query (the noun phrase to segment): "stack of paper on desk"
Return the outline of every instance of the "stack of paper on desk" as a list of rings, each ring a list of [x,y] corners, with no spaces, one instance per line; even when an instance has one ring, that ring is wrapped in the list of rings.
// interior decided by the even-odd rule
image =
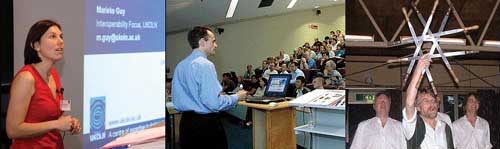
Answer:
[[[308,107],[325,108],[333,109],[338,108],[345,108],[345,90],[333,90],[317,89],[313,91],[303,95],[289,102],[289,105],[292,106]]]
[[[145,129],[141,131],[130,133],[118,138],[102,147],[102,148],[106,149],[113,148],[121,148],[126,147],[131,145],[135,145],[147,143],[151,142],[160,141],[165,138],[165,126],[161,126],[163,127],[158,127]]]

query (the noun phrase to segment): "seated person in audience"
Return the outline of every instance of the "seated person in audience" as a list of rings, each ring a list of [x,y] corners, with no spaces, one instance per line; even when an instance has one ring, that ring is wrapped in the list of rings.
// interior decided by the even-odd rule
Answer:
[[[236,87],[235,81],[231,80],[231,74],[229,73],[223,73],[223,77],[221,83],[221,85],[223,88],[222,92],[227,93],[232,92]]]
[[[275,63],[275,61],[274,57],[267,57],[267,59],[266,59],[268,64]],[[268,65],[268,67],[269,67],[269,66]]]
[[[321,45],[322,45],[322,41],[321,43],[318,38],[315,38],[314,41],[313,46],[317,46],[317,47]]]
[[[332,30],[332,32],[331,30],[329,35],[331,39],[335,37],[336,37],[336,35],[335,31]]]
[[[337,46],[336,55],[334,56],[341,57],[345,57],[345,53],[344,46],[345,45],[341,44]]]
[[[321,57],[319,66],[320,72],[323,72],[325,67],[326,62],[330,60],[328,54],[329,53],[322,53],[322,59]]]
[[[453,122],[452,132],[454,136],[457,149],[488,149],[492,148],[492,144],[490,142],[490,128],[488,122],[484,119],[478,116],[477,113],[480,106],[480,101],[475,94],[471,93],[466,97],[465,101],[463,108],[465,115],[459,119]]]
[[[316,57],[315,55],[314,59],[319,61],[319,59],[320,61],[323,56],[323,53],[325,52],[319,51],[316,53]]]
[[[261,77],[263,75],[264,71],[268,69],[268,67],[267,60],[263,60],[262,63],[262,64],[259,68],[255,69],[255,74],[257,77]]]
[[[323,42],[323,45],[326,49],[326,47],[330,46],[330,40],[329,39],[325,39]]]
[[[314,89],[324,89],[324,82],[325,84],[323,77],[319,76],[315,78],[314,78],[312,82]]]
[[[335,38],[330,39],[331,42],[329,43],[331,43],[330,46],[326,47],[329,48],[330,50],[333,49],[333,50],[337,49],[337,47],[339,43],[337,39]]]
[[[303,56],[303,52],[304,54],[303,49],[304,48],[300,47],[296,49],[296,52],[294,58],[295,56],[294,60],[301,59]]]
[[[309,57],[314,59],[316,56],[316,52],[313,50],[306,48],[307,53],[309,53]]]
[[[281,50],[280,53],[279,57],[280,55],[280,61],[283,62],[288,63],[290,60],[290,56],[287,54],[286,53],[284,50]]]
[[[298,77],[300,76],[305,77],[305,75],[303,71],[299,69],[298,70],[298,65],[300,64],[296,63],[291,63],[290,66],[291,74],[290,72],[291,76],[291,79],[290,84],[295,84],[295,82],[297,78]]]
[[[339,43],[339,45],[344,45],[345,43],[345,36],[340,36],[342,37],[338,37],[338,39],[337,39]]]
[[[260,96],[264,95],[264,91],[266,90],[265,85],[267,82],[268,81],[263,78],[257,78],[255,75],[253,75],[249,85],[244,89],[249,92],[246,94],[254,96]],[[252,124],[252,108],[248,107],[247,110],[246,117],[245,115],[245,120],[243,120],[240,122],[240,126],[247,127],[251,126]],[[262,79],[264,79],[264,87],[261,87],[260,83]],[[262,90],[263,89],[265,90]]]
[[[309,69],[309,64],[308,66],[307,60],[309,56],[309,53],[304,53],[302,58],[300,59],[296,59],[295,62],[299,63],[298,67],[303,70],[305,69]]]
[[[311,56],[306,54],[304,58],[306,59],[307,63],[308,69],[314,69],[318,68],[316,66],[316,60],[312,57]],[[313,52],[314,54],[314,51],[310,51]]]
[[[287,63],[283,63],[283,65],[282,63],[279,71],[279,74],[289,74],[288,70],[289,72],[287,65]]]
[[[270,75],[273,74],[278,74],[277,70],[275,70],[275,63],[270,63],[269,65],[269,69],[264,72],[263,77],[267,79],[269,79]]]
[[[305,87],[305,83],[306,83],[305,77],[301,76],[297,77],[295,84],[296,89],[295,90],[295,97],[299,97],[311,91],[309,88]]]
[[[309,49],[313,51],[318,51],[319,52],[320,51],[319,46],[313,46]]]
[[[323,72],[323,77],[325,77],[325,81],[327,84],[328,88],[333,87],[331,88],[336,88],[340,87],[345,86],[343,82],[342,76],[336,69],[336,64],[332,61],[334,60],[330,60],[326,62],[324,71]]]
[[[262,77],[260,78],[259,79],[259,85],[257,89],[256,90],[255,94],[253,96],[259,97],[263,96],[266,89],[267,81],[267,79]]]
[[[343,33],[339,30],[336,31],[337,38],[344,38],[344,37]]]
[[[243,89],[243,86],[242,88],[244,81],[243,76],[238,76],[237,79],[236,83],[235,81],[236,86],[234,90],[231,92],[235,93],[238,92],[238,91]]]
[[[256,93],[255,92],[259,85],[258,82],[259,84],[258,80],[259,81],[256,75],[252,75],[254,76],[251,76],[250,82],[249,82],[246,84],[245,84],[243,89],[247,91],[248,95],[252,95]]]
[[[249,63],[246,67],[246,70],[243,77],[245,78],[243,79],[251,79],[251,76],[256,74],[255,73],[253,70],[253,66],[250,64]]]
[[[307,42],[303,44],[305,45],[301,46],[305,48],[310,48],[310,46],[309,42]]]
[[[230,79],[236,84],[234,85],[238,85],[235,87],[238,87],[240,83],[239,79],[236,73],[237,72],[231,71],[230,74],[231,74],[231,78]]]
[[[280,56],[276,56],[275,58],[274,56],[274,63],[277,65],[275,66],[279,66],[280,63],[282,63]]]
[[[333,58],[337,55],[336,54],[335,52],[337,51],[333,51],[336,49],[330,49],[332,50],[328,50],[328,54],[329,58]]]

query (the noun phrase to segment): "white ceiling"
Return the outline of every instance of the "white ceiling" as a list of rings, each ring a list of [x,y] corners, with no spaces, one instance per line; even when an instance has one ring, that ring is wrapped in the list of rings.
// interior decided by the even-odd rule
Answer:
[[[265,16],[271,16],[293,12],[293,11],[310,10],[315,9],[316,6],[322,7],[326,7],[339,4],[344,4],[346,0],[298,0],[293,8],[289,9],[287,7],[291,0],[275,0],[271,6],[262,8],[257,8],[261,0],[239,0],[236,10],[232,18],[225,19],[227,10],[231,0],[167,0],[166,13],[167,19],[166,21],[167,25],[166,29],[167,33],[185,30],[197,25],[205,25],[222,24],[226,22],[232,22],[244,19],[247,19]]]

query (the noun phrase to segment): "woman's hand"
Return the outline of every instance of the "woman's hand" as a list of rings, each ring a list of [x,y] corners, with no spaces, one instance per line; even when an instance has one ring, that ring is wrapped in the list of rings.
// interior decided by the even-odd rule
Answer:
[[[57,121],[56,129],[64,131],[68,131],[72,129],[73,123],[73,118],[70,116],[62,115],[64,116],[59,117],[59,119]]]
[[[70,130],[72,135],[80,134],[81,132],[81,126],[80,121],[76,118],[72,118],[72,122],[71,120],[72,124],[71,122],[72,126],[71,127],[72,129]]]

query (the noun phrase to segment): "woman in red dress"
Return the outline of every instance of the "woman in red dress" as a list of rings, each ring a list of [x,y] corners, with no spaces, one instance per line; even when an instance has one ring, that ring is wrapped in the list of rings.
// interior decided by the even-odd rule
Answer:
[[[6,127],[8,136],[13,139],[11,148],[64,148],[62,137],[59,131],[67,131],[72,134],[79,134],[81,131],[79,120],[73,117],[64,115],[61,109],[61,103],[63,99],[63,90],[60,83],[59,77],[53,66],[55,62],[60,61],[63,57],[64,42],[60,25],[53,21],[49,20],[41,20],[32,25],[26,39],[24,55],[25,59],[25,66],[15,75],[10,92],[10,100],[7,115],[7,123]]]

